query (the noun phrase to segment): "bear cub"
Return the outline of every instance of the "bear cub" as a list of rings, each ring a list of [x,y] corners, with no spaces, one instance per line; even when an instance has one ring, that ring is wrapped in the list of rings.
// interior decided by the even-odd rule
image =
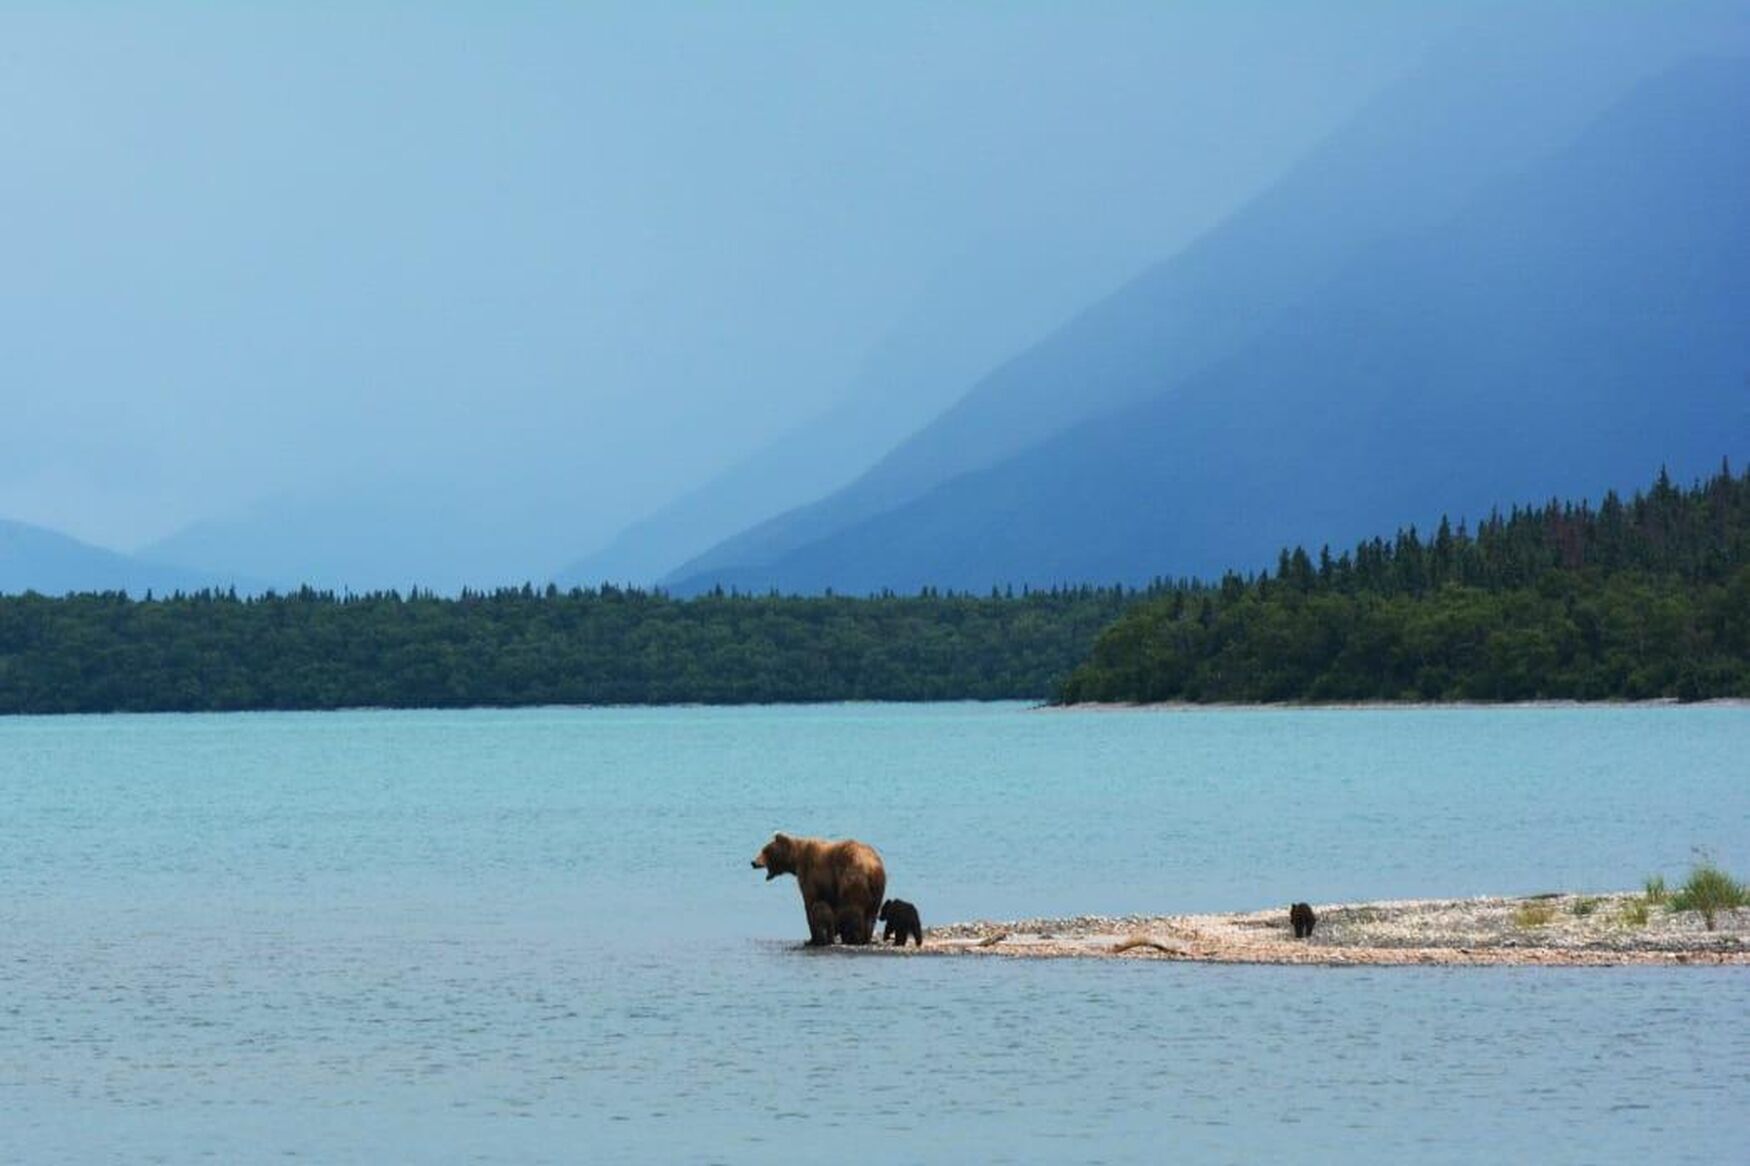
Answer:
[[[1299,902],[1292,905],[1289,912],[1289,919],[1292,926],[1295,938],[1311,938],[1317,918],[1309,903]]]
[[[882,941],[891,941],[903,947],[908,937],[921,947],[923,938],[920,918],[916,907],[907,901],[891,899],[883,903],[877,916],[878,920],[885,923]]]

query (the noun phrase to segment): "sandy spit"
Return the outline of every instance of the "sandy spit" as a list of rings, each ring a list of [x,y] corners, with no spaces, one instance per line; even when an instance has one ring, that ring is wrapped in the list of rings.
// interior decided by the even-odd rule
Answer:
[[[1313,904],[1319,920],[1312,939],[1293,939],[1286,905],[1250,913],[1111,917],[1105,916],[959,923],[928,929],[924,947],[862,949],[870,954],[975,958],[1098,958],[1252,964],[1526,966],[1717,965],[1750,966],[1750,908],[1720,913],[1710,932],[1697,912],[1674,912],[1629,893],[1561,894],[1526,897]]]

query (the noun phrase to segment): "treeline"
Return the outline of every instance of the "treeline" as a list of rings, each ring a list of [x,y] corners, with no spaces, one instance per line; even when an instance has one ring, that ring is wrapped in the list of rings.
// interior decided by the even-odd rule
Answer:
[[[1390,540],[1375,538],[1340,556],[1284,550],[1274,572],[1171,588],[1132,609],[1100,636],[1090,657],[1057,690],[1060,702],[1276,702],[1704,698],[1750,695],[1750,472],[1735,478],[1724,464],[1717,475],[1685,491],[1662,473],[1652,489],[1625,502],[1612,492],[1597,506],[1557,503],[1493,514],[1473,531],[1443,521],[1430,539],[1409,528]]]
[[[927,590],[917,597],[807,598],[713,594],[690,600],[616,587],[564,592],[527,587],[444,598],[424,593],[351,596],[312,591],[252,598],[212,593],[133,600],[122,594],[0,597],[0,713],[35,713],[495,706],[1041,698],[1089,651],[1095,636],[1140,594],[1124,589],[1087,587],[974,597]]]
[[[121,594],[0,597],[0,713],[230,710],[1039,698],[1055,691],[1059,702],[1624,699],[1750,696],[1750,477],[1721,473],[1683,490],[1663,475],[1647,493],[1493,513],[1473,531],[1444,521],[1430,538],[1412,528],[1341,554],[1283,551],[1274,572],[1147,588],[1078,587],[977,596],[939,592],[866,598],[709,595],[687,600],[634,589],[512,589],[442,598],[425,592],[341,595],[311,590],[247,598],[212,592],[135,600]]]

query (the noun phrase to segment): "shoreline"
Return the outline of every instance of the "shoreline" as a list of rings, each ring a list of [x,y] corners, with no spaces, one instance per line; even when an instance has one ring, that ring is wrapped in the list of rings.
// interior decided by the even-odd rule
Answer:
[[[1170,712],[1177,713],[1215,711],[1245,712],[1268,711],[1431,711],[1464,710],[1493,711],[1526,710],[1679,708],[1733,708],[1750,709],[1750,697],[1723,697],[1692,701],[1682,701],[1672,697],[1657,697],[1640,700],[1623,699],[1583,700],[1560,699],[1496,702],[1480,701],[1257,702],[1087,702],[1064,705],[1044,703],[1033,706],[1030,711],[1054,713],[1085,712],[1114,713],[1139,712]]]
[[[1286,905],[1252,912],[963,922],[927,929],[924,947],[860,949],[892,956],[1034,959],[1088,958],[1231,964],[1358,966],[1750,966],[1750,907],[1720,912],[1715,931],[1707,931],[1697,912],[1672,912],[1629,892],[1313,904],[1319,921],[1311,939],[1293,939]]]

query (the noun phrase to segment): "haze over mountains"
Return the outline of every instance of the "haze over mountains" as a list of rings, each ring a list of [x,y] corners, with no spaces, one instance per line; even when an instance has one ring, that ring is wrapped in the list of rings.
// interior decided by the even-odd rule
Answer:
[[[252,590],[252,584],[227,576],[189,571],[99,548],[56,532],[21,523],[0,520],[0,595],[35,591],[49,596],[75,592],[128,592],[137,596],[152,592],[163,594],[235,587],[242,591]]]
[[[1126,10],[1118,23],[1003,24],[973,78],[1021,86],[984,93],[950,65],[950,37],[996,35],[983,17],[956,16],[932,48],[899,115],[846,138],[832,125],[905,79],[873,73],[826,85],[816,121],[696,120],[711,99],[671,93],[636,69],[599,87],[526,81],[601,30],[581,17],[550,45],[520,26],[501,43],[505,76],[477,64],[461,26],[411,48],[464,93],[488,93],[519,144],[493,157],[517,195],[483,195],[467,159],[496,137],[448,132],[449,96],[419,110],[417,140],[364,179],[375,209],[308,221],[316,259],[257,269],[177,228],[135,235],[189,244],[146,265],[176,276],[138,320],[133,302],[79,289],[44,257],[75,254],[22,238],[21,268],[48,273],[10,299],[17,383],[50,386],[112,376],[104,352],[133,353],[142,378],[117,411],[141,429],[191,427],[169,448],[225,467],[205,509],[123,557],[33,528],[0,557],[0,591],[314,584],[339,590],[602,582],[812,592],[1147,580],[1269,565],[1281,544],[1333,542],[1511,502],[1639,485],[1663,463],[1683,478],[1750,455],[1745,125],[1750,21],[1740,4],[1500,7],[1411,67],[1435,32],[1357,8],[1331,27],[1285,10],[1264,20]],[[67,495],[69,514],[110,490],[119,531],[161,504],[165,468],[96,423],[70,430],[99,457],[101,481],[77,483],[25,435],[60,406],[47,392],[0,434],[0,497]],[[683,28],[616,17],[661,44],[767,53],[770,42],[720,20]],[[231,376],[257,396],[267,446],[228,442],[206,416],[256,408],[223,388]],[[845,69],[866,70],[907,38],[860,56],[825,17],[802,34]],[[593,219],[678,191],[619,253]],[[726,102],[790,102],[837,74],[820,63]],[[658,136],[587,146],[633,93]],[[100,345],[53,341],[57,304],[106,320]],[[434,202],[408,220],[389,192],[425,172]],[[937,274],[924,281],[881,258],[899,244],[929,255]],[[216,373],[180,419],[154,393]],[[286,328],[248,284],[285,280]],[[97,237],[127,231],[126,212],[96,209]],[[197,297],[229,280],[241,291],[202,314]],[[602,174],[623,197],[574,204]],[[710,234],[713,183],[725,184],[724,230]],[[1341,53],[1368,78],[1336,84]],[[1324,39],[1297,56],[1283,39]]]
[[[196,567],[345,588],[499,586],[544,579],[840,403],[885,337],[915,335],[906,318],[948,305],[875,393],[829,439],[839,456],[798,462],[784,488],[723,509],[720,527],[676,548],[679,557],[839,483],[953,400],[985,366],[1208,227],[1341,121],[1468,12],[1382,9],[1368,0],[1259,13],[1206,5],[988,8],[905,1],[881,6],[669,6],[609,0],[584,6],[366,5],[116,8],[30,4],[0,11],[9,181],[0,184],[0,334],[10,398],[0,434],[0,515]],[[941,297],[928,288],[934,272],[973,286],[972,294]]]
[[[1395,525],[1486,513],[1492,505],[1633,485],[1664,463],[1681,478],[1750,452],[1750,144],[1750,71],[1737,59],[1690,63],[1641,87],[1558,155],[1485,191],[1451,221],[1357,251],[1334,278],[1305,287],[1301,301],[1263,324],[1251,342],[1139,404],[1071,428],[994,466],[955,477],[905,505],[844,526],[759,565],[701,570],[679,589],[707,587],[857,590],[1098,580],[1140,583],[1163,573],[1202,576],[1269,565],[1283,545],[1346,542]],[[1106,310],[1118,313],[1158,291],[1160,275],[1144,280]]]
[[[734,532],[842,487],[937,414],[991,366],[1053,326],[1078,305],[1071,289],[1099,286],[1104,263],[1071,251],[1048,255],[1010,239],[999,246],[989,242],[944,267],[920,290],[909,312],[865,357],[852,383],[833,405],[718,475],[629,526],[605,546],[559,571],[559,583],[592,586],[603,581],[649,585]]]
[[[1690,62],[1635,90],[1562,149],[1600,91],[1594,60],[1504,48],[1482,68],[1474,41],[1397,88],[1244,213],[990,376],[950,411],[845,490],[738,536],[676,571],[667,581],[683,594],[711,587],[815,591],[1148,579],[1265,566],[1283,544],[1346,540],[1376,530],[1553,494],[1581,495],[1641,481],[1661,463],[1691,475],[1750,451],[1750,307],[1746,68],[1741,58]],[[1486,132],[1489,150],[1454,148]]]

